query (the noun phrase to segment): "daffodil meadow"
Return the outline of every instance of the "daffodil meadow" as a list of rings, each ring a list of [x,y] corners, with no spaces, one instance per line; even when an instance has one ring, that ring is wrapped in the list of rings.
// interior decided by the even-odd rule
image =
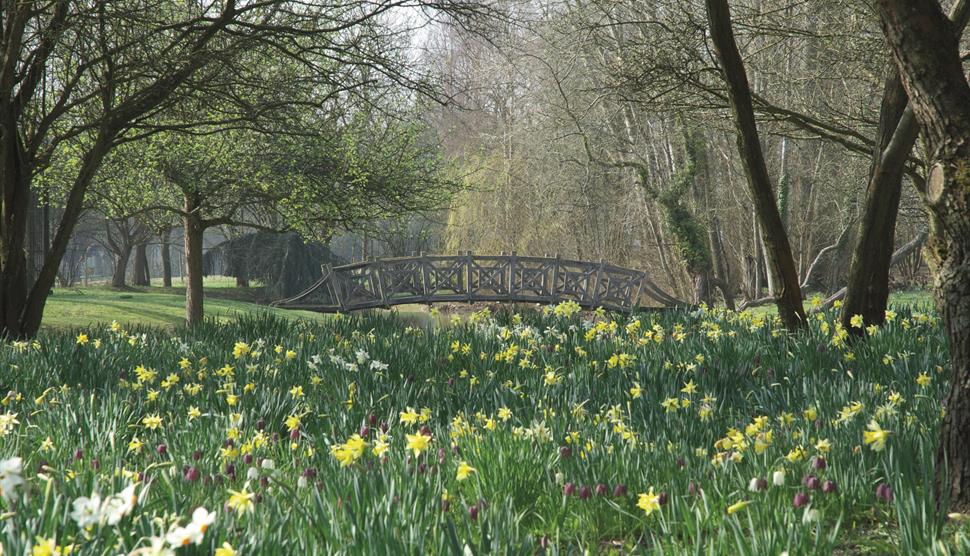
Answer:
[[[0,345],[4,397],[0,409],[0,520],[3,554],[391,554],[635,552],[705,554],[958,553],[970,550],[960,515],[940,515],[933,501],[934,457],[946,378],[947,351],[938,320],[931,312],[896,306],[884,325],[853,341],[831,312],[815,314],[809,329],[791,336],[770,316],[712,310],[611,315],[567,303],[521,314],[478,312],[447,325],[416,329],[388,314],[341,316],[319,323],[294,323],[267,316],[168,332],[109,325]]]

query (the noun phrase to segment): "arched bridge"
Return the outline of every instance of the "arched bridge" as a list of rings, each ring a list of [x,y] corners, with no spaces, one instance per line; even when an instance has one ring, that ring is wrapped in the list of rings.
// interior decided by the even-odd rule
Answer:
[[[565,259],[560,257],[536,257],[512,255],[475,255],[467,252],[459,255],[426,255],[398,258],[386,258],[333,267],[327,264],[323,269],[323,276],[306,291],[294,297],[274,302],[272,306],[329,313],[388,307],[403,304],[428,304],[444,302],[501,302],[554,303],[571,300],[586,308],[602,307],[609,310],[630,311],[640,304],[641,297],[646,296],[659,305],[675,305],[679,302],[662,291],[646,277],[644,272],[612,265],[602,261],[592,262]]]

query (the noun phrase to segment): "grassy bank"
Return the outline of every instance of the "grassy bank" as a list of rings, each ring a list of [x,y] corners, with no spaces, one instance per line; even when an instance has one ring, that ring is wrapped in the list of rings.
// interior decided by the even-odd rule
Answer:
[[[632,317],[603,315],[478,315],[451,326],[416,328],[388,314],[334,317],[301,323],[263,316],[176,332],[91,328],[83,334],[48,331],[38,342],[0,345],[0,367],[9,370],[1,391],[11,391],[0,411],[0,464],[19,469],[25,484],[7,480],[3,507],[6,553],[21,555],[43,540],[90,554],[128,553],[153,542],[173,544],[190,532],[202,547],[179,548],[175,555],[209,553],[227,544],[242,554],[366,554],[539,553],[543,547],[554,553],[809,554],[967,553],[970,544],[959,522],[936,512],[931,485],[942,398],[947,389],[945,338],[934,314],[897,306],[891,322],[850,343],[831,312],[791,337],[763,316],[717,312],[662,312]],[[201,506],[216,514],[203,532],[193,514]],[[129,487],[142,498],[129,508],[116,495]],[[115,501],[97,509],[94,497]]]

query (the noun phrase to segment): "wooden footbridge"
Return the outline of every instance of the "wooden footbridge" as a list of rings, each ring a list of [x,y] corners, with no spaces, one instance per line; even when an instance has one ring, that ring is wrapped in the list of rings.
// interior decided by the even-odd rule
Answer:
[[[519,256],[515,254],[483,256],[466,253],[455,255],[426,255],[398,258],[386,258],[334,267],[326,264],[321,278],[304,292],[294,297],[274,302],[272,306],[328,313],[387,307],[403,304],[428,304],[450,302],[497,302],[554,303],[571,300],[586,308],[603,308],[616,311],[630,311],[639,306],[642,295],[651,298],[653,305],[670,306],[679,304],[678,300],[668,295],[649,280],[644,272],[612,265],[602,261],[592,262],[564,259],[560,257],[539,257]]]

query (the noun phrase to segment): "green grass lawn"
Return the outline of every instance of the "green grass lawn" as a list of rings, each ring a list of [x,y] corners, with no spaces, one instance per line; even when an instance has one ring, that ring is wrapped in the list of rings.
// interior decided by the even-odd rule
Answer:
[[[122,291],[105,285],[56,289],[48,299],[44,314],[43,327],[50,330],[59,330],[105,324],[116,321],[124,325],[141,325],[171,328],[183,323],[185,318],[185,287],[176,281],[174,287],[130,287]],[[231,277],[214,276],[205,278],[205,316],[223,323],[241,316],[267,313],[293,320],[306,320],[318,322],[327,319],[329,315],[307,311],[274,308],[267,306],[261,289],[256,283],[253,288],[238,288]],[[447,319],[421,305],[402,305],[392,309],[393,313],[412,325],[424,326],[432,322],[446,323]]]
[[[48,300],[44,314],[43,327],[53,329],[84,327],[114,321],[124,324],[134,324],[165,327],[169,328],[184,322],[185,314],[184,286],[168,288],[156,287],[119,290],[104,286],[56,289]],[[205,312],[207,317],[224,322],[239,316],[265,312],[293,319],[321,320],[327,317],[318,313],[279,309],[255,303],[253,290],[237,288],[223,277],[206,278]]]

